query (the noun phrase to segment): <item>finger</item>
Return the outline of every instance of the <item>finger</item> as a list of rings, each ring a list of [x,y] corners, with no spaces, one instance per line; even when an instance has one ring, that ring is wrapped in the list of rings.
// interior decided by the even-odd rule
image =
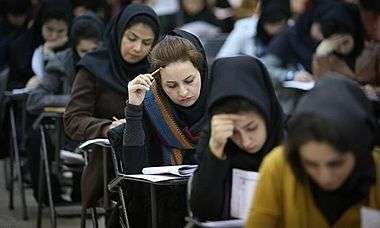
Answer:
[[[148,87],[150,87],[151,83],[147,81],[142,77],[138,77],[140,78],[136,78],[134,82],[135,85],[139,84],[144,85]]]
[[[236,114],[216,114],[218,115],[214,115],[213,118],[213,119],[222,120],[236,120],[240,119],[240,115]]]
[[[144,75],[142,75],[141,78],[142,79],[149,85],[152,85],[152,80],[151,79],[152,77],[148,74]]]
[[[149,87],[141,84],[139,84],[131,86],[131,92],[135,92],[139,90],[145,91],[149,90]]]

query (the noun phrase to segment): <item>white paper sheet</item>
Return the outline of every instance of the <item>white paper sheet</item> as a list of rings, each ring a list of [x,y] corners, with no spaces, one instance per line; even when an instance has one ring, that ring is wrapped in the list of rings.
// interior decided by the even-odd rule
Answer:
[[[188,177],[190,177],[198,167],[197,165],[178,165],[176,166],[169,166],[151,167],[147,167],[142,170],[142,173],[145,174],[171,174],[179,176]]]
[[[180,179],[184,177],[169,175],[157,175],[139,174],[135,174],[133,175],[124,175],[125,177],[129,177],[134,178],[146,180],[153,182],[159,182],[171,180]]]
[[[292,81],[284,81],[282,85],[287,88],[293,88],[307,91],[313,88],[315,84],[315,82],[314,81],[308,82]]]
[[[231,216],[237,218],[245,220],[248,216],[249,211],[250,209],[254,194],[259,175],[257,172],[247,171],[242,170],[238,169],[233,169],[232,185],[231,204]]]
[[[362,207],[360,212],[361,214],[361,227],[364,228],[379,228],[380,226],[380,211],[370,208],[366,207]]]

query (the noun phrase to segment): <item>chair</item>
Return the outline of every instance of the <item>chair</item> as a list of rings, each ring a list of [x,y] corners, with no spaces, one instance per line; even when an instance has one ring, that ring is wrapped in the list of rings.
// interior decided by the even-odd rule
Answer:
[[[217,55],[219,51],[223,45],[228,36],[228,34],[219,34],[218,36],[211,38],[207,39],[204,43],[204,47],[207,59],[209,65],[211,65]]]
[[[64,172],[82,172],[84,164],[84,159],[81,159],[74,155],[67,157],[70,152],[61,150],[61,141],[63,129],[62,122],[63,110],[56,110],[58,111],[42,112],[33,125],[33,129],[39,129],[41,135],[40,164],[38,196],[38,204],[37,227],[40,228],[42,220],[42,213],[44,198],[44,194],[43,190],[46,183],[49,206],[51,227],[57,227],[57,216],[62,216],[56,210],[56,205],[54,205],[51,181],[50,177],[52,173],[59,175]],[[53,130],[55,133],[55,151],[48,151],[47,140],[48,132]],[[48,153],[53,153],[53,158],[51,162],[49,160]]]
[[[108,139],[92,139],[94,140],[89,140],[85,142],[78,146],[77,150],[76,148],[76,153],[82,153],[84,157],[85,162],[85,166],[87,166],[89,161],[88,156],[89,153],[91,152],[90,149],[93,146],[99,146],[102,148],[103,164],[103,172],[104,190],[104,194],[103,192],[104,198],[104,203],[103,208],[108,208],[108,203],[109,199],[107,186],[108,178],[108,173],[107,154],[108,154],[111,147]],[[92,207],[91,209],[90,207],[93,226],[93,227],[98,228],[98,214],[96,208],[97,207]],[[87,208],[82,207],[81,216],[81,228],[83,228],[86,226],[86,222]]]

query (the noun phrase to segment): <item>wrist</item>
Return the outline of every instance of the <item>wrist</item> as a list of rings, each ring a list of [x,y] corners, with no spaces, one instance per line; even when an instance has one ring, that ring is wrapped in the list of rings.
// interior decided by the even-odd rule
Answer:
[[[224,146],[216,145],[218,144],[214,143],[214,140],[210,139],[209,143],[209,147],[210,151],[213,155],[219,159],[224,160],[226,160],[226,155],[224,153]]]

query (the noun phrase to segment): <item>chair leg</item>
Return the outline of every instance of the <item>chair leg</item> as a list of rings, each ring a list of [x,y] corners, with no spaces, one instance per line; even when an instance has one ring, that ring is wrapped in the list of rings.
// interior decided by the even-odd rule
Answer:
[[[4,176],[5,184],[5,188],[8,192],[10,189],[10,180],[9,173],[8,162],[8,158],[5,158],[3,161]]]
[[[123,213],[123,215],[125,222],[126,228],[129,228],[130,227],[129,223],[129,219],[128,218],[126,205],[125,201],[124,192],[122,188],[123,187],[118,187],[119,197],[121,201]]]
[[[82,207],[81,212],[81,228],[85,228],[86,226],[86,222],[87,212],[86,208]]]
[[[9,186],[9,208],[10,210],[14,210],[14,176],[14,166],[13,149],[11,144],[10,149],[10,156],[9,167],[10,171]]]
[[[42,210],[44,198],[43,190],[44,188],[44,163],[42,157],[42,149],[41,147],[40,161],[39,178],[38,197],[38,205],[37,224],[37,228],[41,228],[42,220]]]
[[[22,176],[20,155],[19,152],[18,143],[17,139],[16,126],[13,108],[12,109],[12,105],[10,108],[10,119],[11,123],[12,139],[13,146],[12,146],[14,154],[15,161],[17,169],[18,175],[17,181],[18,181],[21,199],[23,220],[27,220],[28,219],[26,203],[24,186]]]
[[[92,208],[91,209],[91,214],[93,226],[94,228],[98,228],[98,221],[97,212],[95,207],[94,207]]]
[[[41,137],[42,143],[42,150],[43,154],[42,158],[44,162],[45,175],[48,193],[49,206],[50,210],[51,226],[51,227],[55,228],[57,227],[56,220],[56,213],[54,204],[53,200],[51,182],[50,177],[50,173],[48,161],[48,157],[47,152],[45,135],[44,133],[43,126],[40,126]]]
[[[156,228],[158,227],[157,222],[157,212],[156,195],[156,190],[154,185],[152,184],[150,184],[150,190],[151,204],[151,208],[152,218],[151,216],[152,222],[152,228]]]

